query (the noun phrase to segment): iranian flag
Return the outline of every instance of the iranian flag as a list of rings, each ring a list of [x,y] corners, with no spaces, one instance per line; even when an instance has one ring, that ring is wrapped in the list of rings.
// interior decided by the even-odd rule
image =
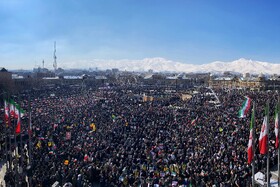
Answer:
[[[279,145],[278,129],[279,121],[279,104],[276,105],[275,114],[275,131],[274,129],[276,138],[275,143],[275,148],[277,149]]]
[[[15,131],[16,134],[20,134],[21,132],[21,124],[20,115],[19,113],[17,123]]]
[[[9,105],[9,113],[11,117],[18,118],[19,113],[21,118],[22,117],[23,117],[25,113],[23,109],[21,108],[20,107],[17,103],[12,100],[10,100]]]
[[[250,130],[250,132],[248,146],[247,153],[248,151],[248,164],[250,164],[252,162],[254,154],[253,151],[253,132],[254,134],[253,129],[255,118],[255,112],[253,107],[252,117],[251,115]]]
[[[24,111],[19,107],[20,106],[15,104],[15,118],[17,118],[17,123],[15,132],[17,133],[15,134],[20,134],[21,132],[21,117],[25,116],[24,115]]]
[[[242,106],[238,113],[239,118],[243,118],[247,116],[246,115],[248,112],[250,108],[251,100],[248,96],[244,97],[246,98],[242,105]]]
[[[5,122],[8,123],[9,119],[9,106],[7,101],[5,100],[4,100],[5,114]]]
[[[195,125],[197,121],[198,117],[198,115],[196,118],[191,121],[191,125]]]
[[[15,110],[14,114],[15,118],[18,118],[19,114],[21,118],[22,117],[24,116],[24,111],[17,105],[16,104],[15,108],[14,112]]]
[[[8,104],[10,104],[10,114],[13,118],[15,115],[15,105],[13,101],[12,101]]]
[[[268,135],[268,120],[267,122],[268,116],[268,106],[265,111],[265,115],[262,126],[259,139],[259,146],[260,154],[266,154],[267,152]]]

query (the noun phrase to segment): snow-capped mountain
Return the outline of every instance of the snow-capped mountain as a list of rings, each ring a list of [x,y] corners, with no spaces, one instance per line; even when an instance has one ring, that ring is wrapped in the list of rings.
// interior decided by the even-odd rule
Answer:
[[[255,61],[249,60],[243,58],[230,62],[225,62],[217,61],[207,64],[197,65],[178,62],[173,61],[157,57],[159,58],[147,58],[140,60],[129,60],[125,59],[121,60],[112,60],[96,59],[89,61],[82,61],[62,64],[62,68],[97,68],[101,70],[116,68],[120,70],[133,71],[147,71],[151,69],[156,72],[184,72],[188,73],[193,72],[222,72],[229,71],[239,73],[246,73],[257,74],[261,73],[268,74],[280,74],[280,64],[274,64],[266,62]]]
[[[207,70],[211,72],[214,71],[222,71],[220,72],[229,71],[243,73],[260,74],[258,73],[271,74],[280,74],[280,64],[275,64],[264,62],[248,60],[243,58],[230,62],[222,62],[218,61],[207,64],[201,65],[201,71],[207,71]]]

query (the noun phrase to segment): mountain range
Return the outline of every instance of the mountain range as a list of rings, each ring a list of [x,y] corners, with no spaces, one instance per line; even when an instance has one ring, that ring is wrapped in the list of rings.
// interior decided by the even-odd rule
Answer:
[[[151,70],[155,72],[168,72],[203,73],[207,72],[216,73],[221,73],[227,71],[238,73],[242,73],[261,74],[259,73],[268,74],[280,74],[280,64],[275,64],[266,62],[256,61],[241,58],[237,60],[231,62],[227,62],[217,61],[211,63],[198,65],[192,64],[188,64],[174,61],[163,58],[158,57],[156,58],[145,58],[141,60],[129,60],[125,59],[121,60],[112,60],[96,59],[88,61],[70,62],[63,64],[61,64],[63,68],[77,68],[77,66],[80,68],[96,68],[102,70],[116,68],[123,71],[135,71],[139,72]]]

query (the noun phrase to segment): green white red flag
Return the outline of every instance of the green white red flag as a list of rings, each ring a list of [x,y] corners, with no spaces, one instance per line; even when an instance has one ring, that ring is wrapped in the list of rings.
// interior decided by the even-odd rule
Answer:
[[[11,102],[9,102],[9,108],[10,106],[9,113],[10,111],[10,116],[13,117],[15,116],[15,106],[13,101]]]
[[[239,118],[243,118],[246,117],[247,114],[250,108],[251,100],[248,96],[244,97],[246,98],[242,105],[242,106],[238,113]]]
[[[268,120],[267,122],[268,116],[268,107],[266,107],[265,114],[265,115],[262,126],[259,139],[259,146],[260,154],[266,154],[267,152],[268,135]]]
[[[195,125],[197,121],[198,117],[198,115],[196,118],[191,121],[191,125]]]
[[[253,130],[255,118],[255,112],[253,107],[252,117],[251,115],[250,130],[250,132],[248,146],[247,153],[248,151],[248,163],[250,164],[252,161],[254,156],[253,149],[253,132],[254,134]]]
[[[21,132],[21,124],[20,113],[19,113],[16,127],[15,132],[16,134],[20,134]]]
[[[4,100],[5,114],[5,119],[6,125],[9,121],[9,115],[10,117],[9,112],[9,103],[5,100]]]

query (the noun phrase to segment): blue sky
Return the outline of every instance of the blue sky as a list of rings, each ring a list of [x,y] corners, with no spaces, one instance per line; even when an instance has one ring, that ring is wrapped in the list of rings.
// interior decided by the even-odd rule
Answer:
[[[63,62],[96,59],[138,59],[160,57],[185,63],[202,64],[214,61],[230,61],[242,58],[276,63],[280,63],[280,21],[280,2],[276,0],[265,1],[261,0],[167,0],[0,0],[0,66],[10,68],[32,68],[39,65],[44,58],[46,66],[51,67],[53,54],[53,42],[57,41],[57,51],[58,63]]]

